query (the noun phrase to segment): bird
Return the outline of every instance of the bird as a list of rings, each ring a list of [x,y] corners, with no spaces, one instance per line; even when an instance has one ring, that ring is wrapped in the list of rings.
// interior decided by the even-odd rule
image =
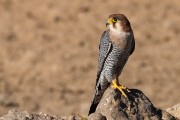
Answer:
[[[130,55],[134,52],[135,48],[135,41],[133,31],[131,27],[131,25],[127,17],[123,14],[113,14],[109,15],[108,19],[105,26],[109,28],[102,34],[101,40],[100,38],[99,48],[98,67],[96,81],[95,92],[89,111],[89,115],[95,112],[98,105],[106,89],[111,85],[114,90],[116,89],[120,91],[124,97],[127,97],[125,91],[130,92],[126,86],[119,84],[119,77]]]

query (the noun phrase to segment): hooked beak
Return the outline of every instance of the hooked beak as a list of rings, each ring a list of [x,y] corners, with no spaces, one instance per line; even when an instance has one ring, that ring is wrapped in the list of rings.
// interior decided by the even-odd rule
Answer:
[[[111,18],[107,20],[109,21],[106,22],[106,27],[109,25],[113,24],[113,19]]]
[[[108,21],[107,23],[106,21],[106,28],[109,24]]]

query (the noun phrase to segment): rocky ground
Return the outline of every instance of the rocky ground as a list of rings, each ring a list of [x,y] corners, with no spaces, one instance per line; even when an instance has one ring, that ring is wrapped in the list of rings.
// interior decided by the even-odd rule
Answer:
[[[134,31],[136,42],[136,49],[134,53],[130,58],[121,75],[120,82],[128,87],[138,89],[142,91],[146,94],[156,107],[163,109],[168,108],[180,102],[179,88],[180,82],[180,53],[179,55],[180,47],[180,16],[180,0],[142,0],[144,1],[134,0],[129,1],[125,0],[73,0],[75,1],[62,0],[0,0],[0,90],[0,115],[2,116],[12,109],[19,109],[37,113],[41,112],[49,114],[62,115],[77,114],[81,113],[84,117],[87,115],[94,89],[97,67],[98,45],[101,35],[106,28],[105,23],[109,14],[116,13],[123,13],[128,17],[132,25]]]
[[[90,114],[86,119],[85,117],[80,115],[60,116],[50,115],[42,113],[36,114],[38,113],[29,113],[25,111],[23,112],[16,110],[12,110],[8,112],[8,114],[1,117],[0,120],[16,120],[14,119],[21,120],[176,120],[180,119],[180,104],[166,110],[162,110],[155,107],[153,105],[149,99],[139,90],[135,89],[130,89],[129,88],[130,92],[126,93],[128,97],[124,97],[118,90],[115,90],[110,87],[105,92],[102,99],[99,104],[95,112],[95,113]],[[60,108],[65,110],[67,108]]]

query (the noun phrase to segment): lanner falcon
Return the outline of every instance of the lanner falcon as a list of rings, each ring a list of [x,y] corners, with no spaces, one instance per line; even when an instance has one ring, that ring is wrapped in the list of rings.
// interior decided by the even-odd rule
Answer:
[[[126,87],[119,84],[118,76],[119,77],[121,73],[121,72],[129,57],[133,52],[135,48],[135,42],[133,32],[129,21],[125,15],[121,14],[114,14],[110,15],[106,25],[109,29],[104,32],[101,38],[99,46],[99,53],[98,66],[97,77],[96,81],[95,94],[92,103],[90,107],[89,114],[96,112],[96,108],[100,101],[103,95],[103,94],[110,84],[112,84],[112,88],[117,89],[121,92],[123,96],[127,97],[127,96],[124,91],[129,91]]]

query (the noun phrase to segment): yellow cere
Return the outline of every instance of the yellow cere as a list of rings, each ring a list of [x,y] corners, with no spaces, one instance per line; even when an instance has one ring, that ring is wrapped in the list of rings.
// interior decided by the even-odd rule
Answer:
[[[110,18],[110,20],[109,18],[107,22],[110,24],[116,23],[117,21],[117,19],[115,18]]]
[[[113,23],[113,19],[111,18],[109,19],[107,20],[109,21],[107,21],[109,25]]]

